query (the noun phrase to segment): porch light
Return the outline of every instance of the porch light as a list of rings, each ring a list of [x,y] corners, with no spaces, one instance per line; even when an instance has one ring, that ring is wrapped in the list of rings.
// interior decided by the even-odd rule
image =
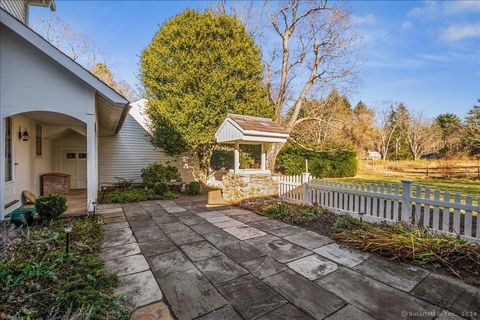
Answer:
[[[66,234],[66,254],[70,253],[69,252],[70,240],[70,234],[72,230],[73,226],[70,224],[68,224],[64,226],[64,230]]]
[[[30,138],[29,134],[26,127],[21,127],[19,128],[19,132],[18,134],[19,140],[26,141],[28,141]]]

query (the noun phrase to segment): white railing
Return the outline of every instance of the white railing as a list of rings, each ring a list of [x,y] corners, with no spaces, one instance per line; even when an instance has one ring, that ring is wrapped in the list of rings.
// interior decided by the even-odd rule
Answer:
[[[336,182],[312,178],[308,173],[296,176],[281,176],[276,178],[279,184],[279,195],[282,200],[299,204],[310,205],[317,205],[331,210],[338,213],[347,213],[357,217],[361,216],[365,221],[374,222],[384,221],[390,223],[400,221],[423,226],[437,232],[452,235],[459,235],[463,238],[469,240],[480,241],[480,197],[475,199],[470,195],[463,196],[459,193],[451,194],[448,190],[443,192],[438,189],[433,189],[428,186],[414,185],[412,181],[405,180],[400,184],[357,184]]]

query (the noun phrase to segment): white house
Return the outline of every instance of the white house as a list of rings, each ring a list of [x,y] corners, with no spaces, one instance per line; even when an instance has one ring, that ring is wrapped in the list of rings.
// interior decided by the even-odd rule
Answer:
[[[46,6],[55,11],[54,0],[2,0],[0,11],[0,152],[0,220],[9,212],[22,205],[21,193],[26,190],[41,194],[40,175],[47,173],[63,173],[71,175],[71,189],[86,189],[85,208],[92,211],[100,186],[112,184],[117,176],[139,181],[141,168],[154,161],[169,162],[179,167],[186,180],[192,179],[191,171],[196,169],[190,155],[172,158],[153,148],[146,139],[147,129],[143,112],[145,101],[130,105],[129,101],[60,51],[28,27],[28,8],[32,5]]]

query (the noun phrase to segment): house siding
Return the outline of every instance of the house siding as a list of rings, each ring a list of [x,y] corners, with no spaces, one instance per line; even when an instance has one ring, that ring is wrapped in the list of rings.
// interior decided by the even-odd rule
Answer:
[[[111,185],[116,181],[115,177],[121,177],[132,180],[137,183],[141,183],[141,169],[146,167],[149,163],[158,162],[164,164],[174,165],[178,168],[183,180],[187,182],[198,179],[198,163],[195,156],[190,154],[186,154],[174,157],[169,156],[160,150],[154,148],[147,139],[147,133],[143,127],[129,114],[126,119],[123,127],[117,135],[113,136],[99,138],[99,179],[101,187]]]
[[[26,1],[22,0],[0,0],[0,7],[8,12],[16,18],[21,21],[25,24],[27,25],[28,23],[28,11]]]

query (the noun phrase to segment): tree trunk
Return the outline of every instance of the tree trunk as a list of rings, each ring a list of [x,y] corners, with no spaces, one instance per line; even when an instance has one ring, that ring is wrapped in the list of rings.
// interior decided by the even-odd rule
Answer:
[[[267,153],[268,168],[270,169],[272,173],[274,172],[275,168],[276,159],[279,153],[283,147],[284,147],[285,143],[273,143],[268,150]]]
[[[203,182],[206,182],[208,178],[210,171],[209,173],[210,167],[210,161],[214,148],[214,146],[213,146],[209,144],[198,147],[197,152],[199,162],[199,166],[204,176],[202,178]]]

